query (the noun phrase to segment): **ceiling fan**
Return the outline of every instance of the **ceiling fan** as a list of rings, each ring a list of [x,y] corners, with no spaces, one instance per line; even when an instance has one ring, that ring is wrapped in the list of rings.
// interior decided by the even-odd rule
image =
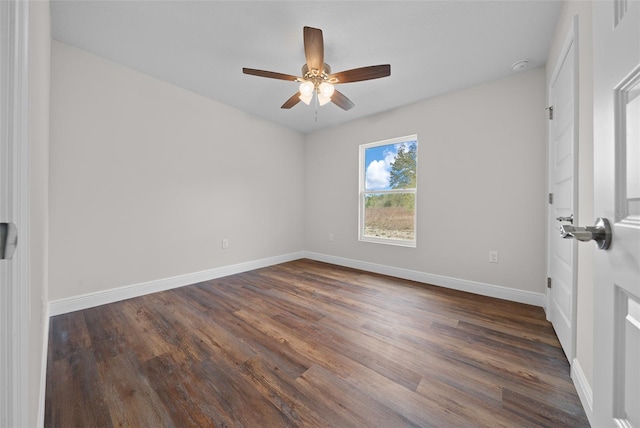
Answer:
[[[324,47],[322,30],[305,26],[303,30],[304,46],[306,63],[302,68],[302,77],[280,73],[249,68],[243,68],[243,73],[245,74],[282,80],[294,81],[300,83],[299,91],[286,101],[280,108],[290,109],[301,101],[309,105],[315,93],[319,105],[324,105],[330,101],[344,110],[348,110],[355,106],[353,102],[340,92],[334,89],[334,84],[357,82],[390,76],[390,64],[362,67],[336,73],[332,73],[329,65],[324,62]]]

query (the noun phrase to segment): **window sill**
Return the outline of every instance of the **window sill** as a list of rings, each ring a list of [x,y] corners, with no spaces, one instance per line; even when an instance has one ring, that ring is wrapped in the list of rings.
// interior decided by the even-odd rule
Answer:
[[[413,248],[417,247],[416,241],[401,240],[385,238],[380,238],[364,236],[363,238],[362,236],[358,238],[360,242],[374,243],[379,244],[398,246]]]

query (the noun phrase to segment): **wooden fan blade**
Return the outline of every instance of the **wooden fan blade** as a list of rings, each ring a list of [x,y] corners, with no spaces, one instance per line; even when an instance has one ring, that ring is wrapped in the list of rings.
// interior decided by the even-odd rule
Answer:
[[[349,70],[336,73],[329,76],[329,80],[336,79],[338,80],[334,83],[345,83],[356,82],[380,78],[390,76],[390,67],[389,63],[384,65],[378,65],[359,68]]]
[[[286,74],[268,71],[249,68],[243,68],[243,73],[245,74],[275,79],[293,81],[297,81],[299,78],[295,76]]]
[[[347,110],[349,110],[354,107],[354,103],[350,100],[343,94],[338,91],[336,89],[331,97],[331,101],[339,107],[346,111]]]
[[[301,101],[299,97],[300,96],[300,92],[298,92],[295,94],[286,101],[281,107],[283,109],[290,109]]]
[[[306,61],[309,71],[317,70],[322,73],[324,65],[324,48],[322,30],[305,26],[303,30],[304,46]]]

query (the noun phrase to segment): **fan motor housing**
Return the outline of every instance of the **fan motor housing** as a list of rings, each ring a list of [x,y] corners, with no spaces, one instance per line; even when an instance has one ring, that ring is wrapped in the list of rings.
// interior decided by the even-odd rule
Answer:
[[[318,75],[314,75],[311,71],[310,73],[307,63],[302,66],[302,75],[305,79],[309,80],[315,77],[318,77],[324,79],[322,80],[327,80],[328,76],[331,75],[331,67],[326,63],[325,64],[324,62],[323,69]]]

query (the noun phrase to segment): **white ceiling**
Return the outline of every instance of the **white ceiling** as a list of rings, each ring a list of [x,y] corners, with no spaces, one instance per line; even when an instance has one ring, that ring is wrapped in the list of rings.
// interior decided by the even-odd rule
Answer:
[[[53,38],[252,114],[305,133],[375,114],[445,93],[512,75],[511,64],[522,59],[529,59],[529,69],[544,66],[555,27],[561,8],[561,2],[552,0],[454,1],[393,1],[379,2],[357,1],[135,1],[55,0],[51,2]],[[300,103],[291,110],[280,110],[281,104],[297,91],[297,83],[243,75],[242,66],[297,75],[305,61],[302,32],[303,25],[319,28],[324,32],[325,60],[334,72],[370,65],[391,64],[391,77],[341,85],[337,88],[356,104],[349,112],[331,104],[318,108],[316,122],[316,107]]]

